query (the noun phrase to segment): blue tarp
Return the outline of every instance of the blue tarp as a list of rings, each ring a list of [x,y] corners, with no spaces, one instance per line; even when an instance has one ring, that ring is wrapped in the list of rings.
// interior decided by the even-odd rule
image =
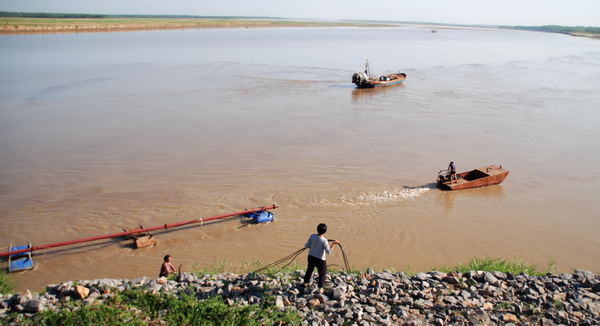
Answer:
[[[33,269],[33,263],[30,251],[25,253],[15,254],[9,256],[9,272],[15,272],[24,270]],[[11,246],[10,251],[15,251],[29,248],[31,245],[25,245],[21,246]]]
[[[273,215],[271,212],[265,211],[259,211],[255,212],[247,213],[246,216],[253,219],[255,223],[260,223],[269,222],[273,221]]]

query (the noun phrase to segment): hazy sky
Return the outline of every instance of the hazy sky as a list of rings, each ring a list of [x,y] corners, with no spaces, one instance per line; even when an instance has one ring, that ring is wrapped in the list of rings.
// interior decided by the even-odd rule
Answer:
[[[259,16],[291,18],[384,20],[465,24],[516,25],[535,25],[600,26],[600,0],[419,0],[217,0],[211,1],[203,0],[98,0],[94,1],[78,0],[0,0],[0,11],[117,14],[177,14],[211,16]]]

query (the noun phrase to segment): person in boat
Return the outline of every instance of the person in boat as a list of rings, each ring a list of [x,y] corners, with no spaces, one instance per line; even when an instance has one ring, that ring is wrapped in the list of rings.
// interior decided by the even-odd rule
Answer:
[[[159,276],[162,277],[166,277],[171,274],[175,273],[175,269],[171,262],[171,255],[168,255],[164,256],[164,261],[161,267]]]
[[[306,273],[304,277],[304,285],[307,286],[310,282],[314,268],[316,267],[318,272],[318,287],[321,292],[326,280],[326,271],[327,267],[326,260],[326,255],[331,254],[334,246],[340,242],[334,239],[330,248],[328,241],[324,236],[327,231],[327,224],[322,223],[317,226],[317,233],[311,235],[305,245],[305,248],[309,249],[308,260],[308,265]]]
[[[453,161],[451,161],[448,167],[449,174],[450,178],[450,183],[452,183],[452,179],[453,180],[457,182],[456,167]]]

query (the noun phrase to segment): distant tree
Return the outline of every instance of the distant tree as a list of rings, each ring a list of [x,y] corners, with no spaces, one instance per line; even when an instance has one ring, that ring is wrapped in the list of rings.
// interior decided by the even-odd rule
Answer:
[[[573,27],[569,26],[547,25],[542,26],[516,26],[504,27],[507,28],[517,29],[524,30],[528,30],[546,32],[558,33],[569,34],[600,34],[600,27],[593,27],[577,26]]]
[[[71,19],[76,18],[80,19],[83,18],[108,18],[108,15],[94,14],[79,14],[57,13],[36,13],[14,12],[5,12],[0,12],[0,17],[23,18],[71,18]]]

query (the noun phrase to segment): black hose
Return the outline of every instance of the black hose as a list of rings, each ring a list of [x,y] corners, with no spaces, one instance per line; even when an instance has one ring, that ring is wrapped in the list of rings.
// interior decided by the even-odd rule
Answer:
[[[287,261],[288,262],[275,272],[276,273],[282,270],[293,262],[303,251],[308,248],[302,248],[289,255],[270,264],[251,272],[257,274],[266,270],[274,267],[284,263]],[[351,271],[349,262],[346,254],[341,244],[338,241],[338,245],[342,253],[343,258],[346,272],[350,272]],[[333,264],[329,266],[340,266]],[[331,242],[335,240],[333,240],[327,240]]]
[[[348,274],[351,270],[349,262],[346,254],[341,243],[338,242],[338,246],[339,246],[342,253],[343,258],[345,267],[343,267]],[[336,264],[331,264],[333,265],[328,265],[331,266],[340,266]],[[335,240],[329,240],[328,241],[332,242]]]
[[[299,254],[303,252],[303,251],[308,248],[302,248],[291,254],[283,258],[263,267],[252,272],[255,273],[259,273],[265,270],[276,266],[285,262],[289,259],[289,262],[280,268],[277,272],[281,271],[284,268],[291,264],[296,258]]]

